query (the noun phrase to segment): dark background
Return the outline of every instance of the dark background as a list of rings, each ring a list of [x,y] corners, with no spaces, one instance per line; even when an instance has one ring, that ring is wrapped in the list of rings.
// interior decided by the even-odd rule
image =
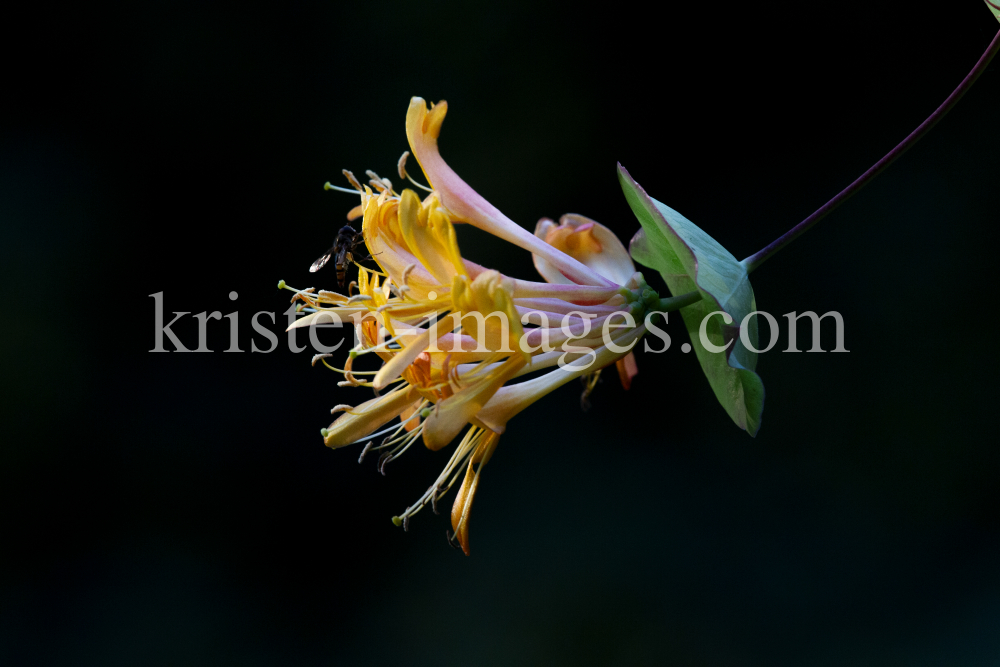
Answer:
[[[740,258],[754,252],[826,201],[914,129],[966,75],[999,27],[981,2],[899,3],[710,3],[656,12],[638,6],[282,3],[267,8],[179,3],[54,7],[7,15],[0,137],[0,261],[3,289],[0,508],[0,662],[12,665],[383,664],[1000,665],[1000,458],[996,447],[998,174],[1000,170],[1000,71],[995,64],[938,128],[879,179],[752,277],[759,307],[772,313],[837,310],[845,316],[849,354],[783,354],[785,339],[759,362],[768,397],[760,435],[753,440],[730,422],[688,354],[679,318],[668,325],[675,345],[663,355],[639,354],[640,375],[626,394],[610,371],[583,415],[576,385],[559,390],[513,421],[482,480],[471,528],[472,557],[447,548],[447,517],[421,513],[406,534],[389,522],[430,485],[448,455],[414,447],[382,477],[371,460],[357,466],[357,449],[331,452],[319,440],[333,404],[367,399],[366,390],[337,389],[336,376],[282,345],[272,354],[227,354],[227,322],[210,323],[210,354],[153,354],[153,293],[163,291],[167,311],[238,311],[241,348],[250,350],[252,314],[288,307],[276,284],[332,286],[332,272],[309,276],[307,267],[330,243],[355,199],[321,189],[344,168],[392,175],[405,144],[404,119],[410,95],[450,102],[440,144],[445,157],[472,186],[522,226],[572,210],[601,220],[626,241],[638,229],[615,180],[617,160],[650,192],[699,224]],[[460,230],[464,255],[521,277],[534,276],[528,254],[470,229]],[[197,334],[191,321],[174,329],[190,348]]]

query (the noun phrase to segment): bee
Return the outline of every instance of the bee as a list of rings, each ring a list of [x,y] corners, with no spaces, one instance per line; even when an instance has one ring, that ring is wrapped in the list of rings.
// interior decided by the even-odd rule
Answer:
[[[335,264],[337,272],[337,280],[340,287],[344,289],[347,272],[351,264],[355,261],[354,252],[359,246],[363,246],[364,242],[363,232],[357,232],[349,225],[344,225],[338,232],[332,247],[313,263],[310,268],[310,272],[315,272],[322,268],[329,262],[331,258],[335,258]]]

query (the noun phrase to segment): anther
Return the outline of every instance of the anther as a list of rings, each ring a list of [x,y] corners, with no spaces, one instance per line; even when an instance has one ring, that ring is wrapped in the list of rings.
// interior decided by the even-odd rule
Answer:
[[[334,356],[333,354],[317,354],[312,357],[311,364],[313,366],[315,366],[316,362],[320,360]]]
[[[416,263],[411,263],[405,267],[401,277],[401,283],[405,286],[407,283],[407,279],[409,275],[416,267]],[[283,281],[279,284],[283,284]]]
[[[339,404],[331,409],[331,414],[335,414],[338,412],[347,411],[353,409],[353,406],[346,404]]]
[[[363,194],[365,189],[360,185],[360,183],[353,174],[353,173],[345,169],[341,171],[347,179],[355,189]]]
[[[446,538],[450,546],[455,549],[461,549],[461,545],[455,541],[456,535],[451,532],[450,530],[446,529]]]
[[[371,301],[372,297],[368,295],[359,294],[350,297],[347,302],[349,304],[365,301]]]
[[[358,462],[360,464],[362,463],[366,455],[370,449],[372,445],[372,441],[370,439],[365,445],[359,457]]]
[[[406,178],[407,176],[405,166],[408,158],[410,154],[409,151],[404,151],[398,162],[397,167],[397,171],[401,179]]]

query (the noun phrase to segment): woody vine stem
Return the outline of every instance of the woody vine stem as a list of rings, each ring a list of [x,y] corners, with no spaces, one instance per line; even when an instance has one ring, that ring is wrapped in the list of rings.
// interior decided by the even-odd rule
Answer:
[[[951,110],[985,70],[994,56],[1000,48],[1000,32],[998,32],[983,55],[972,70],[942,104],[919,126],[890,152],[846,188],[817,210],[783,235],[756,253],[741,261],[747,272],[751,273],[768,259],[794,240],[843,203],[881,173],[929,131]]]

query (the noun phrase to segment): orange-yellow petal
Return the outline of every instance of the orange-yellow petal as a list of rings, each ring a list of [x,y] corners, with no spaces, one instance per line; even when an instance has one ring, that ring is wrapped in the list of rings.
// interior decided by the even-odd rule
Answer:
[[[487,430],[484,438],[478,445],[469,462],[465,477],[453,504],[451,515],[451,521],[455,536],[466,556],[470,555],[469,538],[469,520],[474,497],[477,489],[482,468],[488,461],[496,447],[499,440],[500,434]]]
[[[370,400],[355,407],[341,415],[330,425],[324,439],[326,446],[336,448],[350,444],[370,434],[396,417],[409,407],[422,400],[415,387],[406,387]]]
[[[635,272],[635,268],[626,248],[611,230],[597,222],[576,214],[566,214],[561,217],[558,225],[551,220],[543,218],[536,224],[535,235],[550,245],[572,257],[604,277],[619,285],[625,285]],[[563,273],[543,256],[534,253],[533,258],[537,270],[550,283],[572,283]]]
[[[425,445],[432,450],[439,450],[450,442],[470,421],[505,383],[513,377],[525,365],[525,361],[519,354],[510,357],[503,363],[469,385],[457,391],[453,395],[437,404],[424,422],[423,438]]]

